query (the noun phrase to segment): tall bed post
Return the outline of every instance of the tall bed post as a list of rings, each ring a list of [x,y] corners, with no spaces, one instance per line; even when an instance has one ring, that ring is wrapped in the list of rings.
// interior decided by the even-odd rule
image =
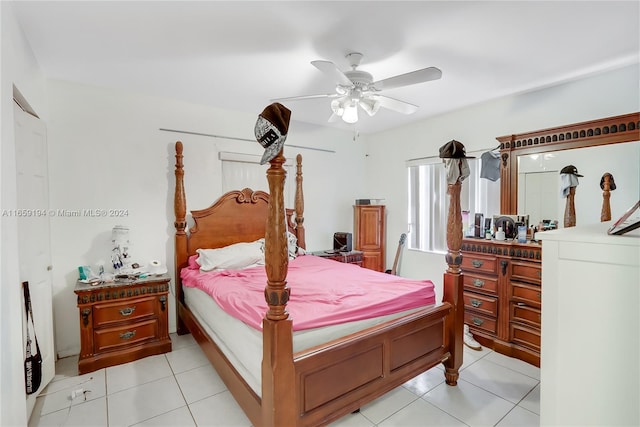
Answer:
[[[444,275],[444,285],[443,300],[451,303],[453,307],[453,315],[449,318],[448,329],[451,356],[444,362],[446,383],[450,385],[456,385],[459,375],[459,369],[462,365],[463,351],[464,306],[463,293],[463,278],[460,267],[462,260],[461,250],[462,240],[462,220],[460,203],[461,181],[457,180],[455,184],[448,184],[448,193],[450,197],[450,202],[446,232],[448,251],[445,257],[448,267]]]
[[[295,212],[296,234],[298,246],[304,249],[306,249],[305,233],[303,212],[304,212],[303,182],[302,169],[302,157],[300,153],[296,157],[296,182],[295,205]]]
[[[265,238],[265,264],[267,279],[265,294],[268,310],[263,321],[262,399],[261,403],[264,427],[295,426],[297,418],[296,409],[295,374],[293,362],[292,323],[286,308],[290,293],[286,280],[288,265],[288,244],[283,191],[286,172],[283,167],[285,160],[281,152],[270,162],[271,166],[267,171],[270,196]]]
[[[174,225],[176,230],[175,235],[175,256],[174,260],[176,277],[174,283],[175,289],[176,301],[183,302],[182,288],[179,275],[182,268],[186,266],[188,261],[187,256],[188,251],[187,245],[186,224],[186,198],[184,188],[183,148],[182,141],[177,141],[175,145],[175,156],[176,160],[175,169],[175,177],[176,181],[174,197],[174,206],[175,220]],[[189,332],[181,317],[178,313],[179,308],[177,303],[176,306],[177,333],[181,335]]]

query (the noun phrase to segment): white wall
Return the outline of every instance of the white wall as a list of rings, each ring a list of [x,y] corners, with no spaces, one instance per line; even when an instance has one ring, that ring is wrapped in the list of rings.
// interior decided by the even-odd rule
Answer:
[[[36,60],[18,25],[9,2],[0,2],[1,63],[0,68],[0,99],[1,137],[0,160],[1,208],[8,211],[17,207],[16,190],[16,166],[14,136],[13,101],[13,85],[17,88],[37,113],[42,117],[46,117],[44,81]],[[18,253],[17,218],[9,216],[1,216],[0,263],[1,280],[0,289],[0,426],[26,426],[26,401],[23,368],[22,307]]]
[[[528,93],[502,98],[448,113],[405,127],[369,136],[366,155],[367,185],[381,197],[386,198],[387,210],[387,247],[394,248],[399,235],[407,229],[407,176],[405,162],[409,159],[438,155],[438,148],[451,139],[456,139],[465,144],[468,152],[496,147],[498,143],[495,137],[640,111],[639,69],[637,64],[580,80]],[[445,266],[443,255],[413,251],[405,251],[402,267],[402,275],[419,278],[428,277],[436,283],[436,289],[441,293],[442,277]],[[393,262],[394,250],[388,250],[387,255],[387,265]],[[437,100],[426,100],[423,102],[437,102]]]
[[[52,217],[52,246],[54,270],[54,298],[57,352],[61,356],[79,353],[79,325],[74,290],[78,266],[104,264],[110,272],[111,229],[117,224],[130,227],[132,258],[144,263],[152,259],[164,260],[173,274],[174,190],[175,141],[180,140],[184,143],[185,184],[188,209],[203,209],[222,194],[219,151],[258,154],[263,152],[252,133],[258,113],[246,114],[60,81],[48,81],[48,90],[51,119],[49,123],[50,171],[50,204],[53,209],[73,210],[92,209],[127,209],[126,217]],[[285,156],[293,158],[298,152],[303,155],[307,249],[314,250],[331,248],[333,231],[353,229],[352,202],[364,192],[363,142],[353,142],[351,133],[310,126],[295,121],[295,109],[293,109],[287,144],[336,151],[331,152],[285,147]],[[159,131],[161,128],[248,139],[244,141]],[[170,330],[175,330],[174,310],[170,310]]]

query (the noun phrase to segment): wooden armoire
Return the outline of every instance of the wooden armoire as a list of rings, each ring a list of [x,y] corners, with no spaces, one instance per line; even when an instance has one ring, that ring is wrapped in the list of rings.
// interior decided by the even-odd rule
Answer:
[[[354,205],[354,214],[355,249],[363,252],[362,267],[382,272],[385,272],[385,238],[386,234],[385,219],[385,205]]]

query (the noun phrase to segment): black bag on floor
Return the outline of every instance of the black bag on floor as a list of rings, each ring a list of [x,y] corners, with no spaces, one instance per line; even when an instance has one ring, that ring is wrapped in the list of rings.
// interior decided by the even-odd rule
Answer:
[[[35,331],[35,325],[33,321],[33,315],[31,305],[30,295],[28,286],[28,282],[23,282],[23,288],[27,323],[26,327],[27,331],[26,352],[26,356],[24,364],[25,372],[26,395],[35,393],[40,386],[42,379],[42,358]],[[31,341],[29,331],[29,319],[31,318],[36,349],[36,353],[32,355],[31,348]]]

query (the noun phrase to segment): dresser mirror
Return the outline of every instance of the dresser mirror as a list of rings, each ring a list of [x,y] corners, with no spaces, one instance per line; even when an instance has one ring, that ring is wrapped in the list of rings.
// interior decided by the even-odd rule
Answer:
[[[612,215],[616,216],[638,201],[640,194],[640,129],[640,112],[520,134],[499,137],[501,156],[501,214],[529,214],[531,224],[536,224],[543,219],[558,220],[561,227],[566,200],[560,195],[560,171],[564,166],[575,165],[580,175],[574,198],[577,224],[599,222],[603,196],[600,184],[603,173],[612,173],[617,189],[611,192],[610,202]]]

